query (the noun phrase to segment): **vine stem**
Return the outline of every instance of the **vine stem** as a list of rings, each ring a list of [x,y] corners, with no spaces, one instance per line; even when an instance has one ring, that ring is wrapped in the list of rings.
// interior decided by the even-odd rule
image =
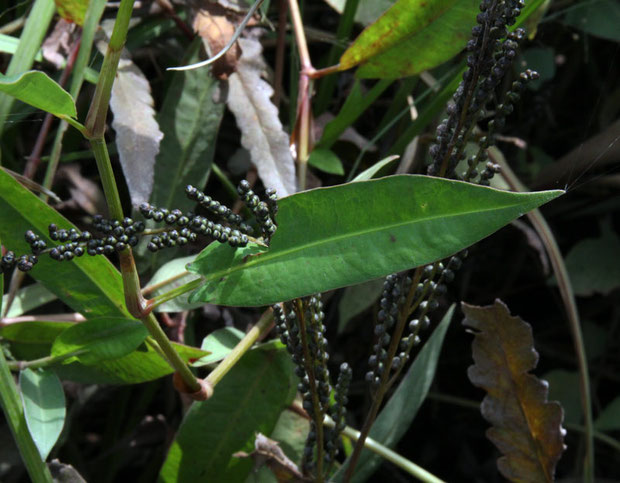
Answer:
[[[123,209],[105,141],[105,129],[110,97],[122,50],[125,43],[133,8],[133,0],[121,0],[113,30],[107,49],[84,127],[85,135],[90,142],[100,176],[111,218],[123,219]],[[141,320],[183,382],[184,387],[191,393],[198,393],[203,387],[177,352],[159,325],[158,321],[150,312],[152,308],[142,295],[138,276],[131,248],[129,247],[119,253],[126,305],[130,313]]]
[[[297,0],[288,0],[290,14],[294,31],[301,64],[301,69],[299,79],[299,95],[297,111],[297,120],[293,135],[297,146],[298,180],[299,190],[303,191],[306,185],[307,169],[307,163],[312,147],[311,133],[312,127],[312,110],[311,106],[312,88],[313,84],[311,77],[315,70],[311,62],[299,6]]]

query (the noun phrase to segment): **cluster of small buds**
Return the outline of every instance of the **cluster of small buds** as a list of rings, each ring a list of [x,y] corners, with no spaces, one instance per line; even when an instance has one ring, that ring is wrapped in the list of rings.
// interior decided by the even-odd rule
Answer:
[[[346,395],[351,377],[351,372],[347,364],[342,365],[336,389],[336,405],[330,409],[330,386],[328,364],[327,341],[324,335],[326,329],[323,323],[324,316],[323,307],[320,296],[316,295],[305,299],[298,299],[288,303],[273,305],[275,326],[280,339],[286,346],[295,364],[295,372],[299,379],[298,389],[302,396],[302,405],[311,418],[310,428],[303,453],[302,466],[306,472],[311,472],[315,465],[314,458],[314,449],[317,443],[317,424],[322,424],[324,416],[330,412],[338,423],[337,434],[342,430],[346,403]],[[325,450],[324,457],[325,462],[332,462],[337,450],[337,437],[324,439]]]
[[[339,436],[346,426],[345,415],[346,417],[346,406],[348,403],[348,392],[352,377],[352,371],[349,365],[345,362],[340,365],[338,379],[334,391],[334,403],[330,409],[330,413],[331,417],[335,423],[335,427],[332,430],[331,436],[326,444],[327,453],[326,457],[330,462],[334,460],[337,453]]]
[[[467,69],[463,75],[463,79],[453,97],[453,102],[448,107],[448,118],[437,127],[436,144],[432,145],[429,151],[432,161],[428,169],[428,175],[443,175],[450,178],[458,177],[455,171],[457,164],[465,158],[464,149],[472,130],[472,126],[486,115],[487,104],[493,100],[496,88],[507,74],[516,56],[518,45],[525,35],[522,28],[508,34],[508,26],[514,24],[524,5],[523,0],[483,0],[480,6],[481,13],[477,17],[477,24],[472,30],[472,38],[468,43],[466,49],[469,53],[467,60]],[[482,156],[476,156],[469,160],[470,167],[468,173],[470,179],[476,165],[484,160]],[[496,120],[495,128],[499,130],[503,127],[503,118]],[[512,109],[504,105],[501,110],[507,112]]]
[[[237,189],[240,196],[247,206],[251,209],[255,216],[264,239],[268,244],[276,230],[276,226],[273,220],[277,211],[276,194],[274,190],[269,190],[266,192],[268,202],[261,201],[259,197],[255,194],[246,180],[242,180]]]
[[[386,364],[388,357],[388,353],[387,349],[391,342],[391,333],[398,319],[400,312],[407,300],[407,294],[411,287],[412,279],[405,274],[392,274],[387,277],[384,283],[382,297],[380,301],[380,307],[375,328],[376,343],[373,347],[373,353],[369,358],[368,364],[371,370],[366,373],[366,379],[370,384],[374,390],[380,385],[382,377],[386,370]],[[407,362],[408,355],[403,352],[395,356],[391,363],[391,367],[394,367],[394,360],[398,366]]]
[[[19,271],[26,272],[30,271],[33,267],[38,261],[38,257],[35,255],[21,255],[20,257],[16,257],[15,253],[12,251],[7,251],[5,255],[0,259],[0,273],[7,272],[17,265]]]
[[[246,224],[241,216],[235,213],[229,208],[218,201],[213,199],[196,188],[191,185],[188,185],[185,190],[188,198],[199,203],[204,209],[228,223],[232,226],[237,227],[242,232],[247,235],[252,235],[252,228]]]
[[[239,230],[213,222],[204,217],[191,212],[183,213],[179,210],[168,210],[164,208],[159,209],[147,203],[143,203],[139,208],[143,216],[156,222],[164,222],[172,228],[153,236],[147,246],[150,251],[155,252],[163,248],[168,248],[185,245],[189,242],[197,241],[198,235],[210,237],[221,243],[227,243],[234,247],[241,247],[246,246],[249,240],[247,235]]]

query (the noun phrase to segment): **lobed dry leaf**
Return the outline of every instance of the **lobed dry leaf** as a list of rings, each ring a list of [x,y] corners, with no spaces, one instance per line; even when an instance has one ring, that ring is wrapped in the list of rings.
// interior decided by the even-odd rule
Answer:
[[[475,365],[468,367],[468,377],[475,386],[483,388],[487,393],[481,405],[482,416],[493,425],[487,432],[487,436],[504,455],[498,459],[497,465],[502,475],[511,481],[530,482],[553,482],[556,464],[565,448],[563,441],[565,431],[562,427],[563,411],[559,403],[547,401],[548,384],[528,372],[537,366],[538,354],[534,349],[531,326],[519,318],[510,316],[508,308],[498,299],[493,306],[479,307],[461,304],[465,315],[464,326],[474,329],[475,337],[472,348]]]
[[[241,143],[250,152],[252,161],[256,165],[259,175],[265,186],[276,189],[280,198],[296,192],[295,168],[294,161],[289,148],[289,137],[284,131],[278,115],[278,110],[271,100],[273,88],[260,77],[266,66],[262,53],[262,47],[256,38],[240,38],[239,43],[242,50],[242,54],[237,65],[237,71],[229,76],[228,108],[233,112],[242,135]]]

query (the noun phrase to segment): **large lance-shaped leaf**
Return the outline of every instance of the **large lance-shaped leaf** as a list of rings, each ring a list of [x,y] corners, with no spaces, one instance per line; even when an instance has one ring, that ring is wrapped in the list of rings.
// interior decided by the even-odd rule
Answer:
[[[547,402],[548,384],[528,372],[537,366],[538,354],[534,349],[531,326],[518,317],[511,316],[507,308],[499,299],[493,306],[479,307],[461,304],[465,314],[464,325],[475,330],[475,337],[472,347],[475,364],[468,369],[468,377],[473,384],[488,392],[481,405],[482,416],[493,425],[487,432],[487,436],[504,455],[497,460],[498,467],[503,476],[512,481],[525,481],[548,482],[553,481],[555,467],[564,449],[563,438],[565,432],[562,427],[563,411],[558,402]]]
[[[458,53],[465,45],[475,23],[479,4],[478,0],[399,0],[373,24],[366,28],[340,58],[340,70],[348,69],[361,64],[357,72],[357,77],[370,78],[395,78],[414,75],[443,63]]]
[[[425,400],[434,378],[439,357],[445,336],[454,312],[454,305],[449,309],[420,352],[400,384],[388,402],[379,414],[370,432],[369,436],[383,445],[392,449],[408,429],[422,404]],[[366,481],[378,468],[382,462],[382,458],[369,450],[364,449],[351,481],[360,483]],[[342,481],[347,466],[346,462],[332,480],[336,482]]]
[[[0,92],[3,92],[19,100],[61,118],[75,118],[77,115],[76,108],[73,99],[69,93],[65,91],[62,87],[44,73],[39,71],[29,71],[19,75],[8,77],[0,75]]]
[[[238,458],[232,455],[240,450],[249,453],[253,450],[256,432],[271,434],[282,411],[294,398],[296,385],[292,362],[285,350],[271,351],[249,351],[216,387],[213,397],[204,402],[194,403],[185,416],[176,438],[169,451],[160,475],[160,481],[177,483],[202,481],[225,482],[243,482],[252,470],[252,462],[247,458]]]
[[[94,364],[103,360],[120,358],[130,353],[138,347],[148,335],[148,331],[140,321],[128,319],[101,318],[74,325],[68,328],[57,337],[52,347],[51,355],[57,357],[75,353],[75,357],[71,357],[68,361],[78,360],[84,364]]]
[[[416,175],[401,175],[307,191],[279,200],[278,229],[266,251],[255,244],[236,250],[226,245],[212,244],[203,251],[188,269],[202,275],[206,281],[190,298],[190,302],[200,301],[224,305],[253,306],[270,304],[362,282],[445,258],[475,243],[526,212],[560,195],[561,191],[530,193],[512,193],[461,182]]]
[[[42,460],[46,459],[61,433],[63,428],[66,414],[66,407],[63,387],[57,375],[52,370],[36,370],[26,369],[20,372],[19,379],[21,394],[27,426],[40,453]]]
[[[29,274],[40,282],[74,310],[88,318],[105,316],[120,317],[130,316],[125,307],[121,276],[114,266],[103,256],[74,258],[72,261],[59,263],[46,256],[41,256],[38,263]],[[70,222],[25,188],[6,172],[0,169],[0,234],[6,247],[17,254],[30,253],[30,246],[24,241],[24,233],[31,229],[52,247],[57,243],[49,238],[47,226],[53,222],[60,228],[68,229],[74,227]]]

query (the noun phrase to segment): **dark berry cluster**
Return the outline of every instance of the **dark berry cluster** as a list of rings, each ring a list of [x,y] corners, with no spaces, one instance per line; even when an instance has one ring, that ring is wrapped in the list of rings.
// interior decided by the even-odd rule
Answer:
[[[390,361],[388,359],[388,348],[391,342],[393,329],[397,322],[400,314],[407,301],[407,296],[412,284],[412,279],[405,274],[394,274],[387,276],[384,284],[377,324],[375,328],[376,343],[373,347],[373,353],[369,358],[369,366],[371,370],[367,372],[366,379],[374,390],[378,387],[386,370],[390,367],[399,366],[408,360],[408,355],[403,350]]]
[[[276,230],[276,226],[274,222],[275,216],[277,212],[277,198],[275,190],[269,189],[266,191],[267,201],[261,201],[259,197],[252,191],[249,184],[246,180],[242,180],[237,189],[241,198],[252,211],[255,216],[264,239],[268,243]]]
[[[323,321],[324,315],[322,303],[319,296],[315,295],[306,299],[298,299],[288,303],[275,305],[274,312],[275,326],[281,341],[285,344],[296,366],[295,371],[300,380],[298,387],[303,399],[303,406],[311,418],[310,428],[303,455],[302,466],[307,474],[315,468],[314,449],[317,445],[324,445],[323,462],[332,463],[337,451],[338,437],[344,426],[346,395],[351,377],[351,371],[347,364],[342,364],[336,388],[336,405],[330,408],[330,386],[328,364],[327,343]],[[323,419],[326,414],[331,414],[336,423],[336,428],[328,437],[318,442],[319,424],[322,430]]]
[[[5,255],[0,259],[0,274],[6,272],[10,270],[15,266],[22,272],[29,272],[38,261],[38,257],[35,255],[21,255],[20,257],[16,257],[15,253],[12,251],[7,251]]]
[[[467,69],[463,75],[463,80],[453,96],[453,102],[448,107],[448,117],[438,126],[436,142],[429,150],[432,162],[428,169],[428,174],[453,178],[458,177],[455,171],[457,164],[465,158],[464,149],[476,123],[485,117],[489,104],[497,98],[495,94],[497,88],[508,73],[517,54],[518,45],[525,35],[522,28],[508,34],[508,27],[514,24],[523,7],[523,0],[483,0],[480,6],[481,13],[477,17],[477,24],[472,30],[472,38],[468,43],[466,48],[469,53],[467,60]],[[494,108],[496,117],[488,125],[489,134],[481,145],[481,150],[485,150],[494,143],[494,133],[503,128],[505,116],[512,111],[512,103],[517,96],[508,93],[508,102],[496,102]],[[486,159],[481,153],[468,160],[469,168],[464,178],[469,181],[476,176],[475,166]],[[489,177],[481,177],[483,184],[488,183]],[[492,170],[485,172],[485,176],[495,174]]]

